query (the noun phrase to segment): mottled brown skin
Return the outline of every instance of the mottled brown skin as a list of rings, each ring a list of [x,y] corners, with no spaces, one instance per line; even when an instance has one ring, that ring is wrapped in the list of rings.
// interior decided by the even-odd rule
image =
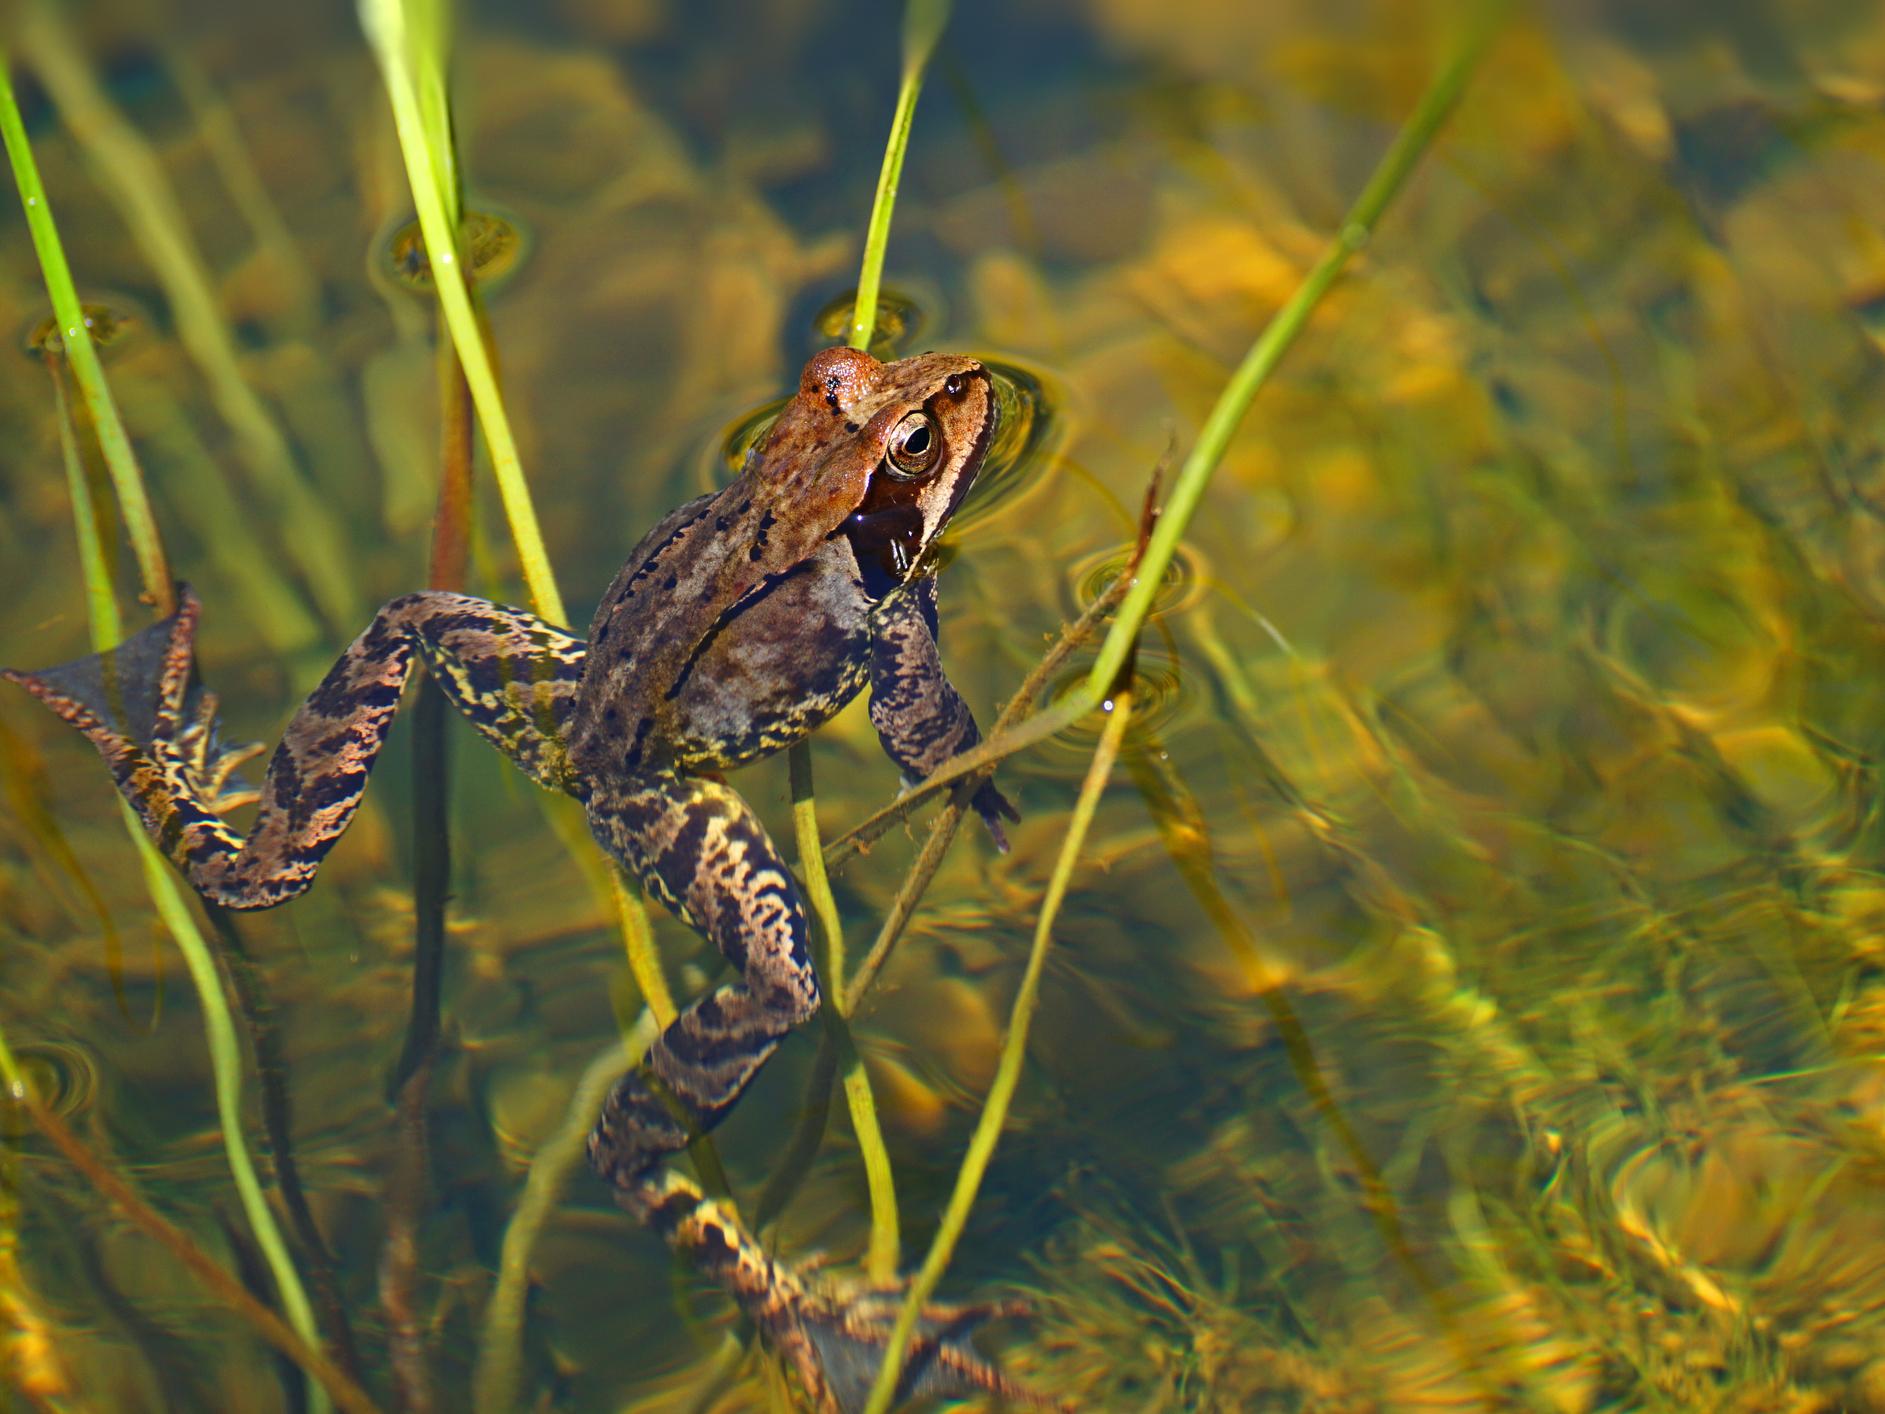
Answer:
[[[930,551],[980,468],[997,416],[992,383],[975,360],[931,353],[885,365],[856,350],[830,348],[807,363],[796,394],[733,484],[671,512],[642,539],[600,602],[586,643],[519,610],[434,590],[387,604],[297,712],[269,763],[257,817],[245,838],[220,817],[237,802],[230,773],[247,754],[217,740],[214,699],[196,679],[193,646],[199,606],[186,589],[178,614],[104,655],[36,673],[5,672],[92,740],[151,836],[205,896],[231,908],[268,908],[302,892],[355,812],[416,653],[475,727],[538,782],[581,799],[596,837],[656,897],[723,951],[739,977],[683,1011],[610,1095],[590,1142],[591,1161],[625,1206],[724,1283],[787,1359],[818,1408],[861,1408],[894,1312],[887,1293],[813,1284],[765,1254],[732,1216],[664,1161],[721,1120],[786,1034],[815,1013],[820,1001],[798,887],[754,813],[717,774],[802,740],[871,683],[871,721],[908,782],[978,741],[974,719],[941,670]],[[920,1328],[902,1387],[906,1395],[996,1392],[1031,1399],[972,1353],[966,1332],[1000,1307],[933,1308]],[[990,784],[973,801],[998,842],[1011,806]]]

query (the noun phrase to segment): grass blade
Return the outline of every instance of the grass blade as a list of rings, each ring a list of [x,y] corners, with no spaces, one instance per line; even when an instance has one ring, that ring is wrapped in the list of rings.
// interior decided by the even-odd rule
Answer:
[[[170,872],[125,804],[121,805],[126,825],[136,844],[152,901],[182,952],[202,1007],[224,1145],[240,1202],[275,1281],[289,1322],[301,1343],[318,1352],[319,1340],[310,1304],[262,1190],[242,1136],[241,1055],[226,999],[209,949]],[[162,608],[173,593],[166,562],[138,469],[80,313],[76,292],[24,132],[5,55],[0,52],[0,127],[21,193],[50,296],[61,323],[66,350],[96,428],[137,554],[147,596]],[[75,497],[75,523],[81,542],[81,565],[90,574],[101,573],[105,559],[94,517],[82,511]],[[303,1361],[308,1372],[308,1402],[316,1414],[331,1407],[316,1372]],[[110,599],[110,585],[87,583],[88,601],[95,606]],[[95,636],[117,626],[94,609],[92,626]],[[98,652],[110,650],[116,639],[93,637]]]
[[[280,540],[283,554],[298,567],[320,609],[338,627],[349,626],[357,611],[353,577],[345,573],[347,539],[327,504],[314,493],[279,422],[242,375],[235,336],[221,310],[209,270],[153,147],[111,100],[83,58],[58,6],[45,0],[28,6],[20,30],[22,43],[61,114],[156,275],[176,323],[179,341],[200,369],[218,411],[233,433],[254,486],[280,524],[294,529]]]
[[[902,71],[896,105],[868,225],[849,338],[850,346],[862,350],[869,348],[874,329],[888,236],[915,109],[929,60],[949,16],[952,0],[909,0],[904,14]]]
[[[92,342],[46,195],[25,132],[12,84],[10,56],[0,49],[0,130],[65,350],[107,463],[143,583],[161,615],[174,610],[174,592],[168,563],[136,459]]]
[[[380,67],[441,306],[485,435],[493,472],[532,606],[538,615],[556,626],[570,622],[548,557],[517,447],[505,412],[495,370],[465,278],[462,247],[447,195],[456,185],[442,102],[443,65],[435,34],[416,44],[401,0],[359,0],[360,20]],[[442,25],[441,6],[425,5],[422,21]]]
[[[865,1414],[884,1414],[892,1402],[907,1350],[923,1306],[935,1293],[961,1235],[998,1142],[1025,1058],[1027,1037],[1038,1002],[1040,982],[1054,923],[1131,717],[1131,692],[1129,687],[1113,697],[1113,707],[1089,765],[1041,906],[1026,966],[1013,1005],[996,1072],[931,1248],[904,1300]]]
[[[1509,8],[1509,0],[1481,0],[1469,15],[1464,35],[1399,132],[1345,217],[1333,241],[1291,297],[1265,327],[1219,395],[1177,477],[1148,546],[1136,583],[1130,590],[1077,698],[1091,711],[1124,664],[1190,521],[1246,412],[1316,308],[1354,256],[1369,242],[1379,221],[1450,114]]]

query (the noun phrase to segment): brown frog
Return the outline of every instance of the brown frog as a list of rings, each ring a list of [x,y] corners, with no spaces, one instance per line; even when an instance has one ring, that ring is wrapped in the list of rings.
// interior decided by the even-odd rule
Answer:
[[[671,511],[637,545],[597,608],[586,643],[519,610],[436,590],[387,603],[297,712],[270,761],[256,818],[245,838],[223,820],[233,765],[245,754],[219,741],[214,701],[194,672],[195,599],[185,591],[179,613],[104,655],[36,673],[7,673],[93,741],[151,836],[205,897],[231,908],[269,908],[301,893],[355,812],[416,653],[475,728],[538,782],[581,799],[597,838],[653,895],[721,949],[739,976],[682,1012],[608,1098],[589,1145],[592,1163],[630,1210],[728,1287],[794,1369],[819,1408],[861,1408],[895,1311],[888,1294],[815,1283],[766,1255],[732,1216],[665,1161],[724,1117],[785,1035],[816,1012],[820,1001],[799,889],[756,816],[717,773],[782,749],[819,727],[869,683],[871,722],[908,782],[977,742],[976,722],[939,663],[932,548],[978,473],[998,416],[990,374],[974,359],[931,353],[886,364],[847,348],[814,355],[773,428],[730,486]],[[967,1346],[967,1332],[997,1307],[936,1308],[925,1314],[903,1380],[903,1393],[1021,1392]],[[973,800],[999,846],[1012,806],[990,783]]]

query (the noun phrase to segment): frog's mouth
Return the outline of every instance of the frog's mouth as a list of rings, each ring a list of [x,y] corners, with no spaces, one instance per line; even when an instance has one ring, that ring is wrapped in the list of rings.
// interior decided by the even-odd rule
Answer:
[[[924,516],[918,505],[894,504],[875,510],[860,510],[847,519],[840,532],[849,541],[863,580],[866,595],[875,601],[912,579],[924,552]]]

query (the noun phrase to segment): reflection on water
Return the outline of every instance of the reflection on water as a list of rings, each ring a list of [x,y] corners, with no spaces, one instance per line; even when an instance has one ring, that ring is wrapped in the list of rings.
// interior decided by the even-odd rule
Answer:
[[[1590,7],[1506,33],[1415,181],[1265,390],[1212,485],[1142,645],[1136,720],[1060,922],[1017,1104],[943,1295],[1027,1295],[1034,1313],[993,1337],[1017,1374],[1088,1409],[1885,1409],[1885,1123],[1880,624],[1884,617],[1885,18],[1873,6]],[[963,3],[919,107],[891,247],[882,348],[998,350],[1003,437],[948,546],[940,639],[954,679],[986,725],[1060,626],[1121,570],[1151,469],[1188,445],[1233,364],[1305,273],[1445,47],[1447,7]],[[387,272],[416,264],[405,181],[369,59],[343,10],[199,4],[163,23],[107,5],[72,20],[94,90],[88,109],[21,55],[30,130],[87,300],[129,330],[107,362],[176,564],[208,605],[201,652],[235,737],[268,740],[372,605],[421,583],[439,440],[431,317]],[[489,328],[556,568],[578,619],[647,525],[741,464],[813,342],[842,327],[897,73],[896,8],[812,4],[766,14],[571,1],[461,15],[458,118],[467,205],[509,224],[479,246],[511,264]],[[507,1223],[580,1073],[639,1008],[602,891],[561,850],[526,784],[457,733],[445,1050],[433,1079],[416,1313],[440,1407],[463,1407]],[[6,1034],[88,1142],[229,1266],[244,1263],[195,1005],[160,934],[94,761],[16,697],[0,703]],[[399,731],[362,814],[305,901],[240,925],[270,999],[297,1160],[376,1392],[391,1390],[378,1284],[401,1133],[383,1098],[409,1007],[411,770]],[[989,1080],[1043,885],[1098,726],[1085,723],[1002,767],[1024,817],[1004,858],[965,831],[855,1027],[889,1138],[909,1261],[931,1233]],[[252,1337],[34,1140],[8,1170],[22,1264],[0,1295],[41,1313],[94,1407],[284,1408],[284,1383]],[[781,1388],[726,1309],[577,1171],[530,1253],[523,1378],[532,1408],[755,1409]],[[58,663],[80,652],[86,621],[49,382],[23,365],[5,381],[4,662]],[[815,1046],[795,1036],[717,1138],[736,1200],[754,1204],[800,1120]],[[869,1221],[855,1142],[839,1118],[772,1236],[781,1253],[858,1254]],[[856,710],[816,742],[819,820],[833,834],[894,796],[897,778]],[[894,830],[837,880],[853,957],[886,915],[916,846]],[[53,333],[23,225],[2,216],[0,327]],[[472,587],[511,602],[522,593],[493,496],[481,491]],[[657,937],[677,993],[709,987],[720,963],[664,919]],[[779,837],[791,833],[776,762],[737,780]],[[102,471],[81,446],[75,475],[109,514]]]

